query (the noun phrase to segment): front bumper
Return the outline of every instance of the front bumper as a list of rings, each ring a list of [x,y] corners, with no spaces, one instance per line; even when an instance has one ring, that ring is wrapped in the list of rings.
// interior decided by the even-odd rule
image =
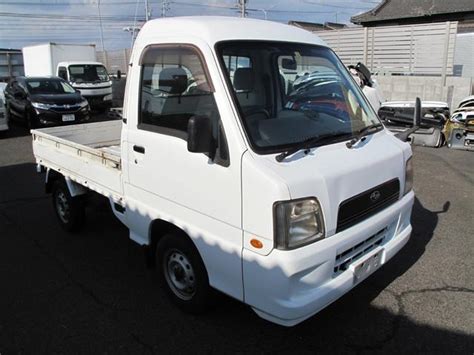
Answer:
[[[370,237],[383,231],[384,235],[380,244],[376,246],[376,250],[381,252],[380,266],[384,264],[406,244],[410,236],[412,228],[410,224],[411,213],[414,201],[414,193],[410,192],[394,204],[366,220],[350,228],[319,242],[294,250],[288,251],[274,250],[267,256],[259,255],[247,249],[243,250],[243,264],[245,299],[245,303],[249,304],[260,317],[275,323],[286,326],[293,326],[312,316],[336,300],[357,285],[360,281],[355,281],[354,270],[353,266],[364,261],[371,253],[371,251],[350,263],[344,271],[335,272],[336,256],[365,241]]]
[[[466,150],[474,151],[474,131],[460,128],[454,128],[451,132],[450,137],[448,137],[448,145],[451,149],[455,149]]]
[[[84,96],[84,97],[88,102],[91,108],[98,109],[96,108],[102,109],[106,109],[112,107],[112,97],[111,93],[106,95],[88,96]]]
[[[79,123],[84,122],[90,119],[89,112],[87,109],[74,111],[66,111],[66,110],[59,112],[60,111],[37,109],[35,107],[35,118],[34,118],[39,125],[44,126],[62,125],[69,124],[75,124]],[[63,122],[63,115],[71,115],[74,114],[75,120]]]

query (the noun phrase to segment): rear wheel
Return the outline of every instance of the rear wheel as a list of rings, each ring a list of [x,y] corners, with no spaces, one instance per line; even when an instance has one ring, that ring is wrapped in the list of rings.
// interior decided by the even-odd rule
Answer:
[[[60,179],[54,183],[52,193],[53,207],[60,224],[67,232],[77,232],[83,227],[85,220],[85,205],[83,196],[72,197],[64,180]]]
[[[209,284],[208,276],[203,262],[194,244],[184,235],[176,233],[163,236],[158,243],[156,250],[156,264],[158,281],[170,298],[178,307],[187,312],[192,313],[201,313],[207,310],[213,298],[213,291]]]

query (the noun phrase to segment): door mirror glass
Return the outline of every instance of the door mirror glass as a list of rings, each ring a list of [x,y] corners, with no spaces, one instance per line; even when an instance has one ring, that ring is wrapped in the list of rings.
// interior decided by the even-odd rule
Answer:
[[[212,124],[210,119],[206,116],[194,116],[189,119],[187,129],[188,136],[187,143],[187,147],[189,152],[200,153],[207,153],[213,155],[215,152],[215,143],[212,132]]]

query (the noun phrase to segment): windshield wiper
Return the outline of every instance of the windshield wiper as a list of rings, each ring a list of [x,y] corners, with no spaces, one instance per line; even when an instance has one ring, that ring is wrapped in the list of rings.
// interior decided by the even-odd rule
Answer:
[[[340,139],[340,138],[350,136],[351,133],[346,132],[344,133],[330,133],[317,136],[309,138],[298,143],[295,146],[288,150],[279,154],[275,158],[277,162],[281,162],[287,157],[294,154],[303,149],[308,149],[323,145],[328,142]]]
[[[365,137],[376,132],[377,132],[383,128],[383,124],[377,123],[365,127],[358,131],[357,135],[353,137],[350,141],[346,143],[347,148],[351,149],[355,144],[361,140],[365,140]]]

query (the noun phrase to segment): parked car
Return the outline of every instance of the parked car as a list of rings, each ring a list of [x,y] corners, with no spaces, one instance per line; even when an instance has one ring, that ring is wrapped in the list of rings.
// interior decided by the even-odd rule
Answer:
[[[467,150],[474,150],[474,107],[465,106],[464,108],[460,108],[453,112],[450,119],[446,123],[443,132],[446,138],[448,148]]]
[[[55,77],[18,77],[9,84],[5,90],[6,104],[6,109],[10,119],[18,119],[24,122],[30,128],[63,124],[83,122],[89,120],[89,103],[74,88],[61,78]]]
[[[474,109],[474,95],[470,95],[472,96],[469,96],[460,101],[458,108],[463,108],[468,107]]]
[[[450,110],[446,102],[430,101],[422,101],[421,123],[420,128],[412,136],[412,144],[431,147],[440,147],[444,144],[445,138],[442,133],[445,124],[450,114]],[[383,103],[378,111],[378,115],[387,128],[393,132],[399,132],[404,130],[413,125],[413,119],[414,107],[413,102],[407,101],[391,101]]]
[[[0,83],[0,131],[5,131],[9,129],[8,121],[8,117],[6,113],[5,102],[4,90],[7,85],[6,83]]]
[[[8,116],[7,118],[4,102],[2,98],[0,98],[0,132],[8,130],[9,126],[8,125]]]
[[[65,230],[74,231],[83,225],[88,191],[94,191],[107,197],[115,216],[130,229],[130,239],[147,248],[150,261],[156,268],[156,279],[174,302],[186,311],[200,312],[212,303],[213,288],[251,306],[260,317],[285,326],[295,325],[312,316],[356,286],[391,259],[408,242],[412,230],[411,213],[414,202],[412,152],[404,134],[397,137],[385,129],[342,62],[320,38],[305,30],[269,21],[223,17],[180,17],[148,21],[142,28],[133,48],[123,110],[123,120],[33,130],[33,150],[40,171],[46,170],[46,191],[50,191],[58,221]],[[287,107],[288,89],[280,75],[284,66],[312,72],[323,66],[333,78],[316,80],[298,89],[298,95],[325,100],[324,109],[318,110],[317,105]],[[240,63],[231,76],[230,63]],[[285,57],[294,58],[295,64],[284,61]]]

